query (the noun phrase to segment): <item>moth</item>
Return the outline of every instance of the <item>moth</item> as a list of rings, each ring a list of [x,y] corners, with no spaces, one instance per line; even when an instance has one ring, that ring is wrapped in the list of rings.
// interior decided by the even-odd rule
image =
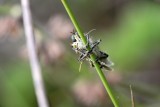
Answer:
[[[77,32],[73,31],[71,36],[72,44],[71,43],[72,48],[76,53],[80,54],[79,58],[77,59],[82,62],[84,60],[90,61],[89,62],[93,68],[94,66],[94,65],[90,57],[91,54],[94,54],[96,58],[96,62],[99,64],[100,68],[104,68],[106,70],[110,70],[108,71],[112,70],[111,66],[114,64],[108,59],[109,55],[106,53],[100,50],[98,46],[101,41],[100,39],[99,39],[95,41],[92,41],[94,40],[90,37],[90,33],[96,29],[94,29],[90,30],[88,33],[84,33],[84,35],[87,41],[87,44],[85,44],[83,43],[81,38],[78,34]],[[90,47],[90,49],[88,52],[87,47]]]

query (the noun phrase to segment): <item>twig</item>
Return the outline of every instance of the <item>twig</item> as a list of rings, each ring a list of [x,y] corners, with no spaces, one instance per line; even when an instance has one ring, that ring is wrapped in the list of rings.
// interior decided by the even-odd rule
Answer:
[[[134,100],[133,91],[132,90],[132,86],[130,84],[130,88],[131,98],[132,107],[135,107]]]
[[[116,97],[114,96],[112,91],[107,80],[106,79],[101,69],[100,68],[99,64],[95,61],[95,55],[91,54],[90,56],[92,61],[93,62],[97,72],[105,88],[115,107],[119,107],[118,102],[116,99]],[[61,0],[69,16],[77,31],[80,36],[80,38],[81,38],[83,43],[86,44],[87,44],[87,41],[82,31],[75,18],[67,2],[65,1],[67,0]],[[90,47],[87,47],[88,52],[90,49]]]
[[[21,0],[21,3],[23,15],[24,27],[25,33],[27,44],[27,46],[29,54],[30,63],[32,75],[33,80],[34,84],[34,87],[38,103],[39,107],[49,107],[46,96],[44,86],[42,77],[41,70],[38,59],[36,52],[34,37],[32,23],[31,14],[29,6],[29,0]]]

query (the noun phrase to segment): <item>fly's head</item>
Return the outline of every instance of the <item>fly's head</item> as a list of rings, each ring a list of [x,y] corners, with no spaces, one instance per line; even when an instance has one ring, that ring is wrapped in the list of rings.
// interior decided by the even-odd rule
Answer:
[[[71,45],[74,51],[75,49],[76,53],[77,51],[82,49],[83,48],[83,44],[81,39],[77,32],[70,32],[72,33],[71,37],[72,43]]]

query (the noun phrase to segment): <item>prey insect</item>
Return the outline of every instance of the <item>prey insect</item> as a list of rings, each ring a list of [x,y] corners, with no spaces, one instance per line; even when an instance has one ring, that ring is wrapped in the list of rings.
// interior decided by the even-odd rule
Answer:
[[[99,47],[98,46],[101,41],[100,39],[95,41],[93,41],[90,37],[90,33],[94,30],[96,29],[94,29],[88,32],[89,33],[84,33],[85,36],[87,40],[87,44],[85,45],[82,41],[80,37],[77,32],[74,31],[70,33],[72,33],[71,39],[72,41],[72,48],[76,53],[80,54],[79,58],[77,59],[82,62],[84,60],[85,60],[89,61],[92,67],[94,67],[94,65],[91,59],[90,60],[90,55],[93,54],[96,56],[96,61],[100,66],[100,67],[105,69],[108,70],[112,70],[111,67],[114,64],[110,61],[109,61],[108,57],[109,55],[104,52],[100,51]],[[90,49],[88,52],[87,47],[90,47]]]

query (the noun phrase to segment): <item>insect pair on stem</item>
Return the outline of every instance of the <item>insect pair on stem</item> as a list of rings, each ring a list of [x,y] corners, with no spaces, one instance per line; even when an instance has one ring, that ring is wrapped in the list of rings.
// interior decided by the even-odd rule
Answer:
[[[100,39],[99,39],[95,41],[92,40],[90,36],[90,33],[96,29],[92,29],[94,30],[90,30],[88,33],[84,33],[85,37],[87,41],[87,44],[85,44],[83,43],[81,38],[80,37],[77,32],[74,31],[70,33],[72,33],[71,39],[72,41],[72,48],[76,53],[80,54],[79,58],[77,59],[82,62],[82,61],[86,59],[90,63],[93,68],[94,66],[94,65],[90,57],[91,54],[94,54],[96,58],[96,62],[99,64],[100,68],[104,68],[106,70],[112,70],[111,66],[114,64],[110,61],[109,62],[108,56],[110,56],[106,53],[100,50],[98,46],[101,41]],[[90,50],[87,50],[88,47],[90,47]]]

